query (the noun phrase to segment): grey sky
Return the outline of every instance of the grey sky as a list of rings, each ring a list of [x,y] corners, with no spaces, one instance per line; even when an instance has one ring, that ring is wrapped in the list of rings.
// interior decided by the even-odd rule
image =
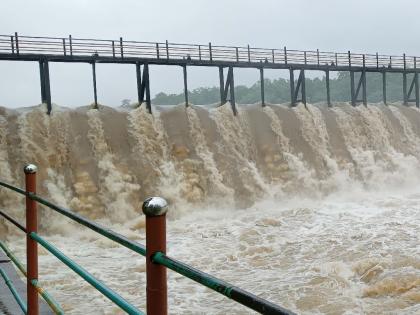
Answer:
[[[420,10],[420,2],[415,0],[354,0],[350,1],[334,0],[154,0],[147,1],[135,0],[74,0],[70,1],[54,0],[0,0],[0,34],[11,34],[16,31],[23,35],[46,36],[74,36],[82,38],[120,38],[144,41],[163,41],[206,44],[210,41],[216,45],[247,45],[270,48],[313,49],[332,51],[379,52],[389,54],[403,54],[420,55],[420,43],[417,38],[420,22],[417,15]],[[11,107],[32,105],[40,103],[38,64],[34,63],[18,62],[0,62],[0,105]],[[90,66],[83,64],[52,64],[51,71],[53,103],[68,106],[79,106],[92,102],[91,76]],[[97,65],[99,102],[108,105],[119,105],[122,98],[136,99],[135,80],[135,70],[133,66],[117,65]],[[182,88],[182,70],[178,67],[155,67],[151,68],[151,82],[152,94],[162,91],[169,93],[181,92]],[[217,69],[193,68],[189,74],[189,88],[217,85]],[[235,83],[248,85],[258,80],[258,72],[254,70],[236,70]],[[272,78],[284,75],[279,71],[269,71],[268,76]]]

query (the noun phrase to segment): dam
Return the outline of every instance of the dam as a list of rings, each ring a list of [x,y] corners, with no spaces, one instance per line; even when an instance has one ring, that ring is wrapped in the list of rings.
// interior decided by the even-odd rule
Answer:
[[[46,104],[16,109],[0,108],[0,167],[2,179],[17,186],[23,186],[22,165],[29,161],[38,161],[39,194],[92,220],[99,222],[136,241],[144,243],[144,217],[141,213],[141,202],[150,195],[164,195],[171,207],[168,217],[168,253],[195,267],[225,279],[299,314],[326,313],[395,313],[416,314],[419,310],[419,249],[418,245],[420,152],[420,114],[417,108],[394,104],[371,104],[355,107],[339,103],[330,109],[327,104],[269,105],[240,105],[236,117],[228,103],[222,106],[156,106],[153,115],[149,115],[146,107],[113,107],[99,106],[99,110],[86,106],[73,109],[53,105],[52,116],[45,115]],[[141,309],[146,308],[144,292],[138,289],[139,283],[145,283],[145,263],[132,253],[53,213],[40,207],[40,230],[47,238]],[[60,262],[45,251],[39,251],[40,277],[48,290],[57,299],[68,314],[88,314],[92,307],[103,310],[104,314],[115,314],[119,311],[91,287],[74,276],[70,270],[62,269]],[[175,274],[169,274],[169,305],[174,313],[193,314],[247,314],[251,311],[204,289]],[[24,240],[10,224],[0,221],[2,237],[23,261],[25,255]],[[22,200],[1,188],[0,206],[20,221],[24,219]],[[76,291],[90,297],[88,304]]]

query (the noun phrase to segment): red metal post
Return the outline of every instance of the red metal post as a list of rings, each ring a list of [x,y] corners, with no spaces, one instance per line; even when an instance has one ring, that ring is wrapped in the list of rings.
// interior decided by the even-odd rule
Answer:
[[[37,205],[36,201],[32,200],[27,195],[26,200],[26,218],[27,240],[27,303],[28,315],[39,315],[38,293],[35,287],[32,285],[31,280],[38,280],[38,253],[37,242],[33,240],[29,236],[31,232],[37,233],[38,227]],[[26,193],[36,193],[36,176],[37,168],[34,164],[27,164],[24,169],[25,175]]]
[[[146,262],[147,284],[147,314],[152,315],[167,315],[168,311],[167,302],[167,274],[166,267],[152,262],[152,256],[157,252],[166,253],[166,221],[167,203],[163,198],[157,197],[153,197],[145,200],[143,204],[143,211],[146,216]]]

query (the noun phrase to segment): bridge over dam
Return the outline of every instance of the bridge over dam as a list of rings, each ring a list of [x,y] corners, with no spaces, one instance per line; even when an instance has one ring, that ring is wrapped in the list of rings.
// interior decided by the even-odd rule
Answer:
[[[188,66],[219,67],[220,101],[222,105],[229,101],[235,116],[237,112],[235,99],[234,68],[253,68],[259,70],[261,86],[261,104],[265,107],[264,76],[264,69],[289,69],[290,97],[292,107],[300,103],[306,104],[305,70],[325,71],[326,77],[326,98],[328,106],[332,106],[330,94],[330,71],[350,71],[351,104],[355,106],[360,103],[367,104],[366,72],[382,73],[382,95],[383,103],[387,104],[387,73],[401,73],[403,80],[403,104],[415,103],[418,108],[420,104],[417,60],[417,56],[399,55],[365,54],[349,52],[342,53],[332,52],[291,50],[286,48],[280,49],[228,46],[217,46],[210,43],[204,45],[161,42],[147,42],[118,39],[86,39],[71,37],[46,37],[22,36],[17,33],[12,35],[0,35],[0,60],[9,61],[28,61],[39,62],[41,90],[41,101],[47,105],[48,115],[52,111],[49,66],[49,62],[88,63],[92,65],[94,108],[98,107],[96,79],[96,64],[101,63],[124,64],[133,64],[136,68],[138,97],[138,105],[145,103],[149,112],[152,112],[150,93],[149,65],[181,66],[183,70],[184,94],[186,107],[189,105],[188,94]],[[225,68],[227,73],[225,78]]]
[[[412,104],[414,97],[418,102],[417,57],[366,55],[233,47],[130,42],[122,39],[103,41],[72,38],[32,38],[14,34],[0,38],[0,58],[9,70],[24,63],[40,69],[42,105],[18,109],[0,108],[0,312],[33,314],[34,310],[76,314],[108,313],[153,314],[147,307],[154,305],[169,309],[169,313],[230,314],[305,314],[420,313],[418,235],[420,203],[420,111]],[[110,64],[126,64],[128,76],[137,72],[138,108],[112,108],[98,104],[95,92],[95,103],[69,110],[50,103],[55,97],[55,74],[52,70],[60,61],[71,67],[82,66],[92,71],[93,89],[96,93],[96,71]],[[241,69],[246,67],[262,78],[275,71],[291,75],[277,95],[290,97],[290,104],[265,105],[270,98],[268,80],[261,90],[261,100],[250,106],[235,103],[235,86]],[[185,103],[163,107],[151,103],[149,85],[153,87],[156,67],[178,70],[180,84],[184,75]],[[309,72],[324,71],[329,80],[322,80],[321,92],[328,96],[331,73],[331,96],[336,92],[332,71],[346,71],[346,87],[352,84],[353,106],[345,103],[310,104]],[[192,106],[192,93],[187,91],[193,69],[201,71],[210,69],[220,75],[220,101],[217,86],[217,106]],[[361,105],[373,89],[369,71],[388,88],[388,102],[396,87],[395,79],[403,80],[407,106],[377,104]],[[157,302],[148,292],[150,266],[159,268],[162,302]],[[161,231],[158,236],[168,239],[156,248],[150,246],[150,231]],[[161,228],[148,228],[150,222],[158,222]],[[155,208],[157,216],[150,215],[149,208]],[[11,73],[3,73],[5,82]],[[167,235],[162,232],[167,224]]]

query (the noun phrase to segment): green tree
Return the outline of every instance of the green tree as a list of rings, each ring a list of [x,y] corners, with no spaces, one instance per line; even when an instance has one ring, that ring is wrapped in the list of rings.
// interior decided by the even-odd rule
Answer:
[[[268,79],[264,79],[266,103],[285,103],[290,102],[290,91],[289,80],[282,78],[272,80]],[[330,79],[330,84],[331,98],[332,102],[346,102],[351,100],[350,89],[350,76],[349,72],[339,72],[335,78]],[[326,102],[326,77],[305,79],[307,99],[309,103]],[[220,102],[220,94],[219,87],[200,87],[189,92],[189,101],[193,104],[210,104]],[[235,94],[237,102],[241,104],[249,104],[261,102],[261,94],[260,90],[261,82],[258,81],[250,86],[239,85],[235,87]],[[367,98],[369,102],[382,102],[382,75],[378,73],[367,73]],[[402,90],[402,75],[390,73],[387,76],[387,100],[391,102],[398,101],[402,101],[403,97]],[[155,104],[160,105],[179,104],[184,102],[184,97],[183,93],[177,94],[167,94],[160,91],[152,101]],[[357,85],[360,74],[355,73],[355,81]]]

